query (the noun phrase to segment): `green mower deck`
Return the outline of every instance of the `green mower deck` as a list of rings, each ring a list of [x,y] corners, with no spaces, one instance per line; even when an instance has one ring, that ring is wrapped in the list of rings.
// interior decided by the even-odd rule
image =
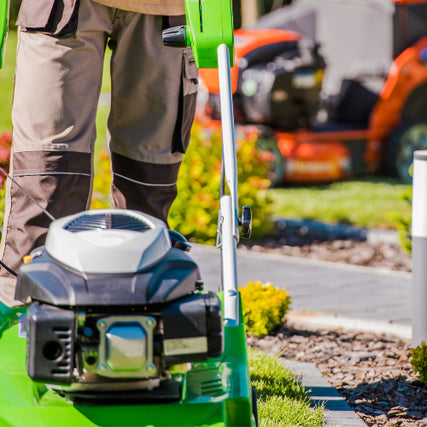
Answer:
[[[4,59],[4,51],[5,51],[9,20],[9,0],[0,0],[0,68],[2,68]]]
[[[190,370],[182,376],[182,399],[177,402],[152,404],[111,404],[99,405],[76,403],[59,394],[45,385],[34,383],[28,376],[25,365],[26,339],[18,336],[17,314],[10,312],[0,318],[3,329],[0,339],[0,423],[2,427],[87,427],[91,426],[120,427],[165,426],[255,426],[251,412],[251,399],[248,378],[245,334],[243,324],[236,327],[225,327],[225,350],[220,358],[201,363],[193,363]]]
[[[235,317],[232,323],[224,319],[224,350],[221,356],[196,363],[192,363],[187,371],[174,375],[174,381],[178,383],[180,397],[173,402],[162,400],[156,402],[135,399],[127,401],[123,399],[109,400],[71,400],[67,395],[43,383],[36,383],[29,377],[26,367],[27,341],[19,326],[19,315],[26,310],[12,309],[0,303],[0,427],[122,427],[165,426],[169,427],[190,426],[240,426],[256,426],[255,418],[252,413],[252,396],[249,378],[245,330],[240,305],[236,304]],[[219,62],[217,51],[218,46],[228,46],[231,65],[234,57],[231,0],[185,0],[186,5],[187,25],[179,30],[185,37],[184,42],[192,47],[198,67],[217,67]],[[0,19],[0,68],[2,63],[2,52],[7,31],[8,1],[1,0]],[[226,223],[231,224],[232,210],[230,205]],[[235,300],[239,299],[237,289],[229,293]],[[231,230],[229,241],[235,243]],[[232,110],[229,114],[232,124]]]

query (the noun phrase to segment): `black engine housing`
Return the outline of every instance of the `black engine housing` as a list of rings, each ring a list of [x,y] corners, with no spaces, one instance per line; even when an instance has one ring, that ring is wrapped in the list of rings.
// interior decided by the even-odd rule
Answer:
[[[120,391],[137,387],[140,393],[146,381],[148,390],[171,378],[169,370],[172,365],[204,360],[219,356],[223,349],[223,323],[219,298],[212,292],[203,292],[198,266],[186,252],[188,245],[169,248],[159,260],[136,272],[116,273],[88,273],[76,270],[60,262],[43,247],[32,252],[32,261],[19,269],[15,298],[30,304],[26,319],[27,341],[27,369],[30,377],[36,381],[67,386],[78,384],[78,394],[90,396],[105,392],[109,382],[110,391],[119,385]],[[174,233],[171,240],[177,240]]]

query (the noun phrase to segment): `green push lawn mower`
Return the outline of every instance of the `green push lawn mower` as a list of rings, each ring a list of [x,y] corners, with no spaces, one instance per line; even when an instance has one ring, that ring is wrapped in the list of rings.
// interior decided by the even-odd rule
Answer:
[[[164,43],[170,46],[192,46],[199,67],[219,67],[223,121],[223,165],[218,234],[222,263],[222,291],[218,294],[204,290],[198,267],[188,254],[189,245],[181,235],[168,229],[163,222],[139,212],[124,210],[93,210],[52,221],[45,245],[31,252],[31,260],[19,269],[15,298],[27,303],[25,308],[11,308],[0,304],[0,427],[50,427],[223,426],[256,426],[256,401],[251,391],[248,369],[245,331],[237,286],[236,249],[240,225],[244,234],[250,233],[250,211],[244,208],[241,218],[238,213],[235,142],[230,83],[230,60],[233,56],[233,26],[230,0],[186,0],[187,25],[164,31]],[[0,12],[7,16],[7,7]]]
[[[9,20],[9,0],[0,0],[0,11],[0,68],[2,68],[4,59],[4,51],[5,49],[8,30]]]

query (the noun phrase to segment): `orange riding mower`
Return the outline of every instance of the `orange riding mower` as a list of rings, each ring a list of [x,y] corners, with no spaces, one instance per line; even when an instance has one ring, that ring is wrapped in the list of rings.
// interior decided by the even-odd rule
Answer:
[[[237,126],[243,133],[257,131],[260,148],[271,152],[274,156],[271,171],[272,184],[329,182],[367,174],[384,173],[411,182],[410,169],[413,151],[427,148],[427,38],[422,27],[417,35],[404,32],[405,28],[414,28],[411,23],[420,12],[420,7],[427,12],[427,1],[396,1],[395,22],[400,46],[380,93],[373,93],[356,79],[344,79],[332,112],[328,111],[326,121],[319,120],[319,112],[322,108],[320,97],[326,64],[317,44],[292,31],[272,29],[235,30],[235,66],[231,69],[233,99]],[[202,85],[208,93],[201,111],[209,117],[211,127],[220,117],[218,79],[214,70],[204,69],[200,73]],[[427,24],[423,25],[427,36]]]

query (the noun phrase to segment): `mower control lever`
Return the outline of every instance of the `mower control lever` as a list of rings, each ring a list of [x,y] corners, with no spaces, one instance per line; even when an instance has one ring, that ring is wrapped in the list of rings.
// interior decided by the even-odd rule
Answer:
[[[187,47],[187,39],[186,30],[185,26],[178,26],[163,30],[162,35],[163,45],[170,47]]]
[[[239,220],[239,224],[241,227],[241,234],[242,238],[250,238],[252,229],[252,218],[251,207],[249,206],[243,206],[242,211],[242,216]]]
[[[163,41],[164,45],[172,47],[191,47],[198,68],[218,68],[217,48],[223,43],[229,47],[230,65],[234,66],[234,36],[233,25],[232,4],[232,0],[185,0],[186,25],[167,29],[163,31]]]
[[[174,230],[169,229],[169,235],[173,247],[183,250],[184,252],[188,252],[191,250],[191,246],[189,242],[187,241],[185,237],[178,232]]]

